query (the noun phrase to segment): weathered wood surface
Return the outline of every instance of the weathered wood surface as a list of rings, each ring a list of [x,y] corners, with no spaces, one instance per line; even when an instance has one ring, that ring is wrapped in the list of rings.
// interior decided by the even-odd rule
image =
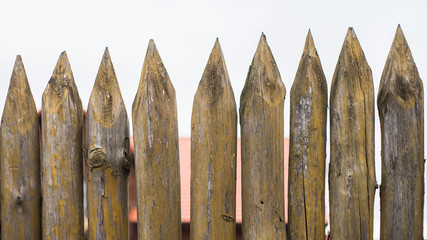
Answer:
[[[100,240],[117,239],[128,239],[128,178],[131,165],[130,160],[129,121],[124,103],[108,49],[107,47],[103,56],[89,101],[85,123],[85,150],[87,185],[88,217],[88,238]]]
[[[64,51],[60,56],[52,76],[43,94],[42,101],[41,124],[42,122],[42,165],[41,170],[42,200],[42,238],[47,240],[54,239],[69,239],[71,235],[73,239],[83,239],[84,235],[83,202],[83,164],[82,155],[83,114],[81,102],[66,53]]]
[[[330,136],[331,140],[330,151],[329,183],[330,227],[332,239],[373,239],[373,209],[376,184],[375,175],[374,148],[374,93],[372,73],[353,29],[349,28],[345,39],[342,48],[332,81],[330,101]]]
[[[264,34],[262,34],[256,52],[249,70],[245,85],[241,94],[240,103],[241,147],[242,185],[242,229],[243,239],[286,239],[284,190],[284,102],[286,91],[276,64]]]
[[[196,93],[194,97],[191,124],[191,212],[190,233],[191,239],[235,239],[236,235],[235,223],[236,209],[236,158],[237,136],[237,114],[235,100],[221,48],[217,38]]]
[[[423,84],[402,30],[399,25],[396,32],[381,78],[378,99],[378,109],[380,118],[382,143],[381,147],[382,159],[382,173],[380,193],[381,213],[380,239],[423,239],[424,174],[424,117]]]
[[[327,84],[319,58],[310,32],[309,30],[304,49],[290,94],[290,104],[291,108],[290,115],[289,179],[288,202],[289,235],[291,239],[325,239],[325,169],[326,147],[327,93]]]
[[[142,69],[138,91],[135,98],[132,109],[133,128],[135,145],[135,156],[138,214],[138,239],[182,239],[181,219],[180,182],[179,151],[179,142],[177,116],[177,110],[175,90],[153,40],[150,40]]]
[[[10,83],[1,122],[0,136],[1,140],[0,147],[1,164],[0,168],[1,208],[1,225],[3,226],[1,239],[41,239],[41,213],[40,209],[41,199],[40,172],[40,166],[39,119],[22,60],[20,56],[17,56]]]

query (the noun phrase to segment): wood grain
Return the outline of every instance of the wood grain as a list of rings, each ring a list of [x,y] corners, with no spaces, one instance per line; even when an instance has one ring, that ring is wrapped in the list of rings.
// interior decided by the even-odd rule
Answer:
[[[381,137],[382,167],[380,195],[381,211],[381,218],[380,235],[381,239],[423,239],[423,216],[424,194],[424,115],[423,92],[423,83],[420,77],[407,42],[399,25],[398,27],[381,78],[379,92],[377,100],[381,126]]]
[[[376,183],[375,177],[374,144],[374,94],[372,73],[353,29],[349,28],[345,39],[342,48],[332,81],[330,101],[330,149],[329,182],[330,226],[332,239],[373,239],[373,214]]]
[[[129,121],[109,52],[106,47],[89,101],[85,123],[85,152],[87,181],[88,221],[88,238],[100,240],[128,239],[128,178],[131,164],[130,160]]]
[[[82,152],[83,116],[82,106],[74,80],[73,74],[66,54],[64,51],[60,56],[52,76],[43,94],[41,118],[42,126],[42,166],[41,174],[42,196],[42,238],[47,240],[62,239],[69,239],[72,235],[74,239],[83,239],[84,235],[83,198],[83,156]]]
[[[236,159],[237,137],[237,114],[235,100],[221,48],[217,38],[196,93],[194,97],[191,124],[191,212],[190,233],[191,239],[236,239]]]
[[[264,34],[262,34],[245,83],[240,99],[241,150],[242,182],[242,229],[243,239],[286,239],[284,188],[284,104],[286,89],[281,79],[280,74]]]
[[[295,79],[290,92],[290,120],[289,175],[288,207],[289,233],[290,239],[325,239],[325,169],[326,147],[327,93],[327,83],[322,68],[312,37],[311,32],[309,31],[302,56],[299,65]]]
[[[13,70],[1,122],[0,137],[0,151],[1,161],[0,172],[1,220],[2,229],[1,234],[1,239],[41,239],[41,213],[40,209],[41,201],[40,168],[40,140],[39,136],[40,126],[36,108],[21,57],[17,56]]]
[[[179,141],[177,117],[177,110],[175,90],[153,40],[150,40],[142,69],[138,90],[132,108],[133,127],[135,146],[135,157],[137,192],[138,218],[138,239],[174,239],[178,240],[182,238],[181,218],[180,183],[179,150]]]

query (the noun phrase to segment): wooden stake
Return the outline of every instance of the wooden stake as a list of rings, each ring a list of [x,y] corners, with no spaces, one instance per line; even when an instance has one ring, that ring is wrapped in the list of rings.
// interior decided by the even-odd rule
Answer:
[[[0,136],[1,140],[0,145],[1,166],[0,179],[1,211],[2,239],[41,239],[41,213],[40,209],[41,199],[40,172],[40,164],[39,121],[36,108],[21,57],[17,56],[11,79],[1,122]]]
[[[327,92],[327,84],[317,52],[310,32],[309,30],[307,37],[304,50],[290,94],[290,148],[289,161],[289,184],[288,199],[289,213],[288,217],[289,221],[289,233],[290,239],[325,239],[325,174],[326,140]]]
[[[373,213],[376,182],[375,178],[374,145],[374,90],[371,70],[367,63],[362,49],[352,28],[350,28],[344,41],[332,81],[330,101],[330,135],[331,139],[330,152],[329,182],[331,234],[332,239],[373,239]]]
[[[407,43],[399,24],[385,66],[381,79],[378,97],[378,107],[380,119],[382,143],[381,147],[382,159],[382,173],[380,193],[381,205],[381,222],[380,233],[381,239],[423,239],[424,174],[424,117],[423,84]]]
[[[83,198],[83,175],[82,144],[83,114],[81,102],[66,53],[64,51],[60,56],[52,76],[43,94],[41,119],[42,125],[42,168],[41,172],[42,196],[42,239],[48,239],[83,239],[84,235]]]
[[[128,239],[128,178],[131,165],[130,160],[129,123],[127,114],[108,49],[106,48],[102,60],[89,101],[85,123],[85,146],[86,172],[88,183],[87,193],[88,209],[88,235],[89,239]]]
[[[283,129],[284,121],[284,102],[286,90],[270,49],[266,41],[266,37],[262,33],[256,52],[249,70],[245,85],[241,94],[240,105],[242,183],[242,227],[243,239],[286,239],[284,191],[284,133]]]
[[[177,111],[175,90],[170,80],[153,40],[150,40],[142,70],[139,86],[132,108],[133,128],[135,145],[138,216],[138,239],[182,239],[181,218],[180,183],[179,152],[179,142],[177,118]]]
[[[191,214],[190,233],[191,239],[235,239],[236,235],[235,225],[236,207],[236,158],[237,136],[237,114],[234,96],[220,45],[217,38],[196,93],[194,97],[191,124],[192,128],[191,133]]]

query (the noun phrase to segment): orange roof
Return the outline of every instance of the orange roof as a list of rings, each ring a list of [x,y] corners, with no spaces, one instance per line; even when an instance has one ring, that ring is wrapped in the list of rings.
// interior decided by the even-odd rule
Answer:
[[[180,166],[181,178],[181,206],[182,222],[190,223],[190,191],[191,161],[191,138],[180,138],[179,141]],[[236,192],[236,222],[241,224],[242,220],[241,188],[241,163],[240,140],[238,138],[237,145],[237,186]],[[129,206],[130,210],[129,217],[130,222],[137,222],[136,199],[134,173],[134,169],[132,169],[130,177],[129,188],[130,201]],[[285,179],[285,196],[287,196],[288,168],[289,139],[285,139],[284,144],[284,157],[285,161],[284,165]],[[285,220],[287,223],[287,197],[285,197]],[[131,139],[131,150],[133,153],[133,139]]]

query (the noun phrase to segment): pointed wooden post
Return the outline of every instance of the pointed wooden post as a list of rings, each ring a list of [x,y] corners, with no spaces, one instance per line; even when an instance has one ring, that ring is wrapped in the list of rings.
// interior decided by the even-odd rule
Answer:
[[[284,191],[284,102],[286,91],[276,64],[264,34],[262,34],[247,77],[245,85],[241,94],[240,105],[241,145],[242,187],[242,229],[243,239],[286,239]]]
[[[88,238],[100,240],[107,239],[128,239],[128,178],[131,165],[130,160],[129,123],[127,114],[108,49],[106,48],[103,56],[89,101],[85,123],[85,151],[87,183],[88,219]]]
[[[381,78],[378,99],[378,109],[380,118],[382,143],[381,147],[382,159],[382,172],[380,193],[381,207],[381,222],[380,233],[381,239],[423,239],[424,174],[424,123],[423,84],[406,40],[399,24]]]
[[[330,145],[329,194],[331,230],[331,239],[373,239],[373,208],[376,184],[375,175],[374,150],[374,94],[372,73],[353,29],[349,28],[345,39],[342,48],[332,81],[330,101],[330,133],[331,141]]]
[[[300,61],[298,69],[290,94],[290,120],[289,175],[288,205],[289,233],[290,239],[325,239],[325,169],[326,147],[326,126],[327,104],[327,84],[319,58],[310,31],[307,36],[303,54]]]
[[[217,38],[196,93],[194,97],[191,124],[191,212],[190,234],[191,239],[235,239],[236,235],[235,223],[236,207],[236,158],[237,136],[237,114],[234,96],[220,45]]]
[[[1,122],[0,136],[1,140],[0,146],[1,166],[0,179],[1,211],[2,239],[41,239],[41,215],[40,207],[41,201],[40,166],[39,121],[36,108],[21,57],[17,56],[11,79]]]
[[[41,118],[42,126],[42,166],[41,174],[42,196],[42,239],[48,239],[83,239],[84,235],[83,219],[83,161],[82,146],[83,114],[81,102],[66,53],[64,51],[60,56],[52,76],[43,94]]]
[[[153,40],[150,40],[142,69],[138,90],[132,108],[133,127],[135,146],[135,156],[138,214],[138,239],[182,239],[181,220],[179,149],[179,142],[177,118],[177,111],[175,91],[155,45]]]

